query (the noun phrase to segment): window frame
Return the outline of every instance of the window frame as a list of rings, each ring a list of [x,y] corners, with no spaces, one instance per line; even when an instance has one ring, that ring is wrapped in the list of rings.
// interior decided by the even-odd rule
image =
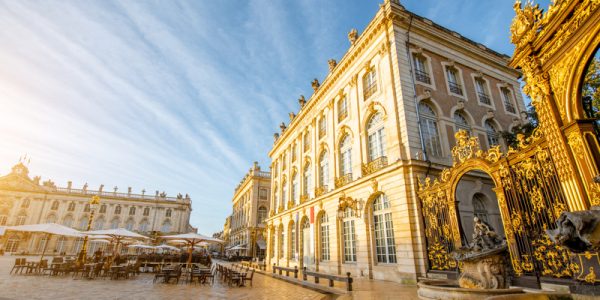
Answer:
[[[439,117],[434,108],[432,104],[422,101],[417,104],[419,107],[419,117],[421,121],[420,128],[422,135],[423,133],[424,139],[425,147],[428,152],[428,157],[443,158],[444,156],[444,150],[443,150],[441,137],[439,125]],[[433,126],[435,130],[435,135],[437,142],[437,149],[434,149],[434,145],[430,142],[431,138],[430,134],[431,130]],[[434,114],[423,113],[423,109],[421,109],[421,106],[425,106]],[[438,155],[434,155],[431,150],[436,150]],[[427,133],[428,140],[425,140],[425,133]],[[422,127],[425,123],[427,126],[426,128]],[[431,148],[427,147],[430,146]]]
[[[391,203],[386,195],[382,193],[378,195],[371,205],[371,211],[372,215],[371,217],[373,224],[373,235],[375,250],[374,252],[375,264],[397,264],[397,259],[395,237],[392,214]],[[382,248],[383,253],[379,253]],[[379,244],[383,242],[383,245]]]
[[[461,98],[467,101],[466,94],[465,86],[462,71],[462,69],[458,67],[456,63],[442,62],[444,77],[446,82],[446,86],[448,95],[449,95]],[[456,71],[456,78],[457,82],[455,84],[459,85],[461,90],[462,94],[458,94],[451,91],[450,84],[449,76],[448,72],[451,68]]]
[[[370,116],[366,126],[367,140],[366,147],[367,145],[367,154],[368,162],[370,162],[386,156],[386,143],[385,120],[385,116],[382,112],[378,111]],[[376,149],[372,149],[372,138],[376,139],[375,140]],[[380,120],[375,124],[371,124],[377,116]],[[374,150],[375,150],[379,153],[373,153]]]
[[[436,90],[435,76],[433,76],[434,72],[433,71],[433,66],[431,57],[421,51],[415,50],[414,49],[410,51],[411,57],[411,61],[413,72],[412,76],[414,76],[415,82],[420,85]],[[429,78],[430,82],[429,84],[421,81],[417,80],[417,74],[416,72],[417,70],[415,58],[418,56],[424,59],[426,74]]]
[[[472,73],[471,75],[475,89],[475,92],[477,100],[479,105],[482,106],[490,108],[494,110],[496,109],[495,104],[495,103],[490,86],[490,81],[482,74]],[[478,80],[483,82],[483,87],[490,102],[490,104],[487,104],[481,101],[481,96],[478,90]]]

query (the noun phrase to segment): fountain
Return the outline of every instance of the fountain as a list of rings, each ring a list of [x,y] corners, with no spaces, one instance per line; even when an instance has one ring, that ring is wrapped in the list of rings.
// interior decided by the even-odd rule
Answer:
[[[457,282],[446,280],[425,280],[418,283],[418,294],[421,299],[486,299],[493,296],[523,294],[523,290],[519,288],[508,288],[508,283],[506,267],[507,263],[507,246],[505,241],[501,240],[493,229],[485,222],[475,217],[473,239],[469,245],[453,252],[451,256],[463,266]]]

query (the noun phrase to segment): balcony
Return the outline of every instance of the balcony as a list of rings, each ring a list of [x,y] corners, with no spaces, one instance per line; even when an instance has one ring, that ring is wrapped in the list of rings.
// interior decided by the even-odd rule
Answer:
[[[417,81],[428,84],[431,84],[431,80],[429,74],[426,72],[419,70],[415,70],[415,77]]]
[[[450,91],[451,92],[458,95],[463,95],[463,93],[461,85],[453,82],[448,82],[448,84]]]
[[[488,95],[484,93],[478,92],[478,96],[481,104],[482,103],[487,105],[491,105],[491,100]]]
[[[335,180],[335,188],[339,188],[351,182],[352,182],[352,173],[348,173],[340,177],[336,177]]]
[[[363,92],[364,100],[366,100],[371,97],[371,96],[377,92],[377,84],[373,84],[369,86],[366,86]]]
[[[326,185],[322,186],[320,186],[316,188],[315,189],[315,197],[318,197],[328,192],[328,186]]]
[[[378,158],[377,158],[366,164],[362,164],[362,172],[363,176],[366,176],[376,172],[376,171],[380,170],[388,165],[388,161],[386,156],[382,156]]]

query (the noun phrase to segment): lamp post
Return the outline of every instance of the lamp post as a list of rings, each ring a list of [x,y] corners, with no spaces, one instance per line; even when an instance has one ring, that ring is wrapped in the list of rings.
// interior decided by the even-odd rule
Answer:
[[[100,200],[99,196],[93,196],[90,201],[90,217],[89,217],[86,231],[90,231],[94,216],[95,210],[99,204]],[[81,266],[85,264],[87,256],[87,247],[88,237],[87,234],[84,238],[83,245],[78,257],[78,264],[81,265]]]

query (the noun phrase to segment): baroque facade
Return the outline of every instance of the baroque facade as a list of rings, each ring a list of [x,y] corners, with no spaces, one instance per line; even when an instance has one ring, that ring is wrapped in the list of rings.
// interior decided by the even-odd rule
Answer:
[[[230,217],[227,218],[224,228],[225,241],[228,249],[240,249],[231,251],[238,255],[263,258],[266,248],[265,228],[270,204],[270,200],[271,174],[262,170],[256,161],[253,166],[248,172],[236,188],[232,199],[233,211]]]
[[[126,193],[120,193],[116,187],[111,191],[104,191],[102,186],[97,190],[90,190],[86,184],[80,189],[74,188],[69,181],[67,187],[58,187],[50,180],[40,183],[40,177],[30,178],[27,166],[20,161],[7,176],[0,177],[0,226],[7,226],[46,223],[57,223],[83,231],[87,229],[90,212],[90,200],[92,196],[100,196],[100,203],[94,214],[91,230],[123,228],[146,235],[160,235],[190,232],[194,229],[189,224],[191,209],[191,200],[189,196],[167,197],[165,193],[156,192],[155,195],[133,194],[130,187]],[[7,252],[20,252],[37,253],[42,251],[46,242],[42,235],[8,232],[1,240],[3,244],[2,249]],[[52,237],[46,251],[73,254],[78,253],[83,239]]]
[[[271,208],[268,220],[267,265],[297,266],[332,274],[351,272],[353,276],[413,283],[427,272],[426,245],[422,216],[416,192],[418,179],[435,174],[453,163],[451,148],[456,143],[455,132],[465,130],[471,136],[480,138],[485,149],[496,146],[507,148],[499,134],[524,121],[521,113],[525,108],[519,91],[518,72],[508,66],[509,58],[406,10],[396,1],[386,1],[360,36],[355,29],[349,33],[350,48],[340,61],[329,60],[330,71],[322,83],[315,79],[312,83],[314,93],[309,99],[299,98],[300,112],[290,114],[289,125],[283,123],[270,152],[272,180]],[[498,214],[490,178],[479,172],[467,175],[460,195],[465,199],[462,208],[469,217],[490,211],[488,222],[497,223]]]

